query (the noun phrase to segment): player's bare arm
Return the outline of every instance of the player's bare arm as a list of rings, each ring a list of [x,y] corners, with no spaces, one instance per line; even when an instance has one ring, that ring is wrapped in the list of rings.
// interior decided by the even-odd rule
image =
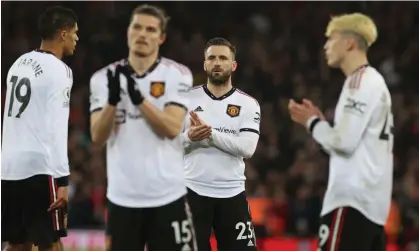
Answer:
[[[185,117],[187,112],[185,108],[177,105],[167,105],[163,111],[158,109],[152,104],[148,101],[144,99],[144,102],[138,106],[142,114],[153,128],[162,135],[170,139],[174,138],[181,132],[183,121]]]
[[[50,206],[48,210],[50,212],[51,212],[59,208],[61,208],[67,206],[68,202],[68,184],[65,186],[59,186],[57,190],[57,198]]]
[[[91,129],[90,127],[93,142],[98,145],[103,145],[108,139],[110,135],[115,124],[116,106],[119,102],[121,100],[120,95],[120,85],[119,78],[121,66],[117,66],[113,74],[109,68],[107,72],[108,88],[108,103],[100,110],[96,111],[91,114]]]
[[[127,83],[128,93],[133,104],[138,107],[144,117],[147,121],[159,135],[172,139],[176,137],[181,131],[183,126],[183,122],[185,117],[187,113],[187,108],[180,104],[174,103],[173,104],[169,103],[162,111],[156,107],[150,102],[144,98],[140,91],[136,87],[135,81],[126,69],[126,68],[121,71],[127,79]]]
[[[106,142],[110,135],[114,124],[116,112],[116,107],[107,104],[102,110],[93,112],[90,117],[91,125],[90,129],[91,131],[92,139],[93,143],[98,145],[102,145]]]

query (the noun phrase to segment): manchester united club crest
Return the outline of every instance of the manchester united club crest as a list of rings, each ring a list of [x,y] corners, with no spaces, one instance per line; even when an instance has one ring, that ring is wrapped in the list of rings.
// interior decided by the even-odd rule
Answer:
[[[154,98],[158,98],[164,95],[165,91],[165,82],[161,81],[153,81],[152,83],[151,81],[150,91],[150,95],[154,97]]]
[[[241,106],[230,104],[228,104],[226,112],[230,117],[235,117],[239,116],[241,108]]]

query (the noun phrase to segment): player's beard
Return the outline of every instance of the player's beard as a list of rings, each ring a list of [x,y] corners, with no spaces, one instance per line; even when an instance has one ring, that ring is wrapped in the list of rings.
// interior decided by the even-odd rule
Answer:
[[[229,79],[231,75],[231,70],[225,70],[227,71],[219,72],[206,71],[208,78],[212,84],[219,86],[226,84]]]

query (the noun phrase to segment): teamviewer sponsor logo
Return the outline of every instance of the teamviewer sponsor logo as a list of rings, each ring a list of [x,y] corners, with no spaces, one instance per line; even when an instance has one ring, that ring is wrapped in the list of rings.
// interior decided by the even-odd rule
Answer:
[[[132,113],[128,112],[127,115],[128,113],[128,118],[131,119],[135,119],[133,120],[140,119],[143,117],[139,111],[137,112]]]
[[[213,128],[216,130],[222,133],[235,134],[238,132],[236,130],[223,127],[219,127],[217,128]]]

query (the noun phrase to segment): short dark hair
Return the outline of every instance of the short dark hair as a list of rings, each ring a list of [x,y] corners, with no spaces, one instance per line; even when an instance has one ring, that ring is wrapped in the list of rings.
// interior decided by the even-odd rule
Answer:
[[[43,12],[40,16],[38,20],[38,28],[40,35],[42,39],[51,39],[55,36],[56,32],[62,29],[74,28],[77,22],[77,17],[75,13],[70,9],[59,6],[55,6],[49,8]]]
[[[131,22],[134,16],[135,15],[140,14],[149,15],[154,17],[160,20],[160,26],[162,33],[165,33],[167,29],[168,21],[169,23],[170,18],[162,8],[152,5],[144,4],[137,7],[132,11],[131,18]]]
[[[210,46],[227,46],[235,57],[236,53],[236,49],[235,46],[232,45],[227,39],[220,37],[216,37],[209,40],[208,41],[205,47],[204,52],[205,53]]]

